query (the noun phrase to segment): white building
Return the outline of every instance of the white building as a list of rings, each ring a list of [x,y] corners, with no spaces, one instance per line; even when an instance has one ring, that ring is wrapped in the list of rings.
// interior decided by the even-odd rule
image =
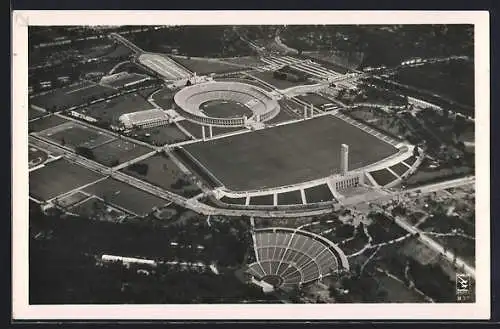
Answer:
[[[152,260],[146,259],[135,258],[129,257],[125,257],[105,254],[101,256],[101,260],[104,262],[121,262],[125,265],[135,264],[139,264],[152,266],[156,266],[156,262]]]
[[[158,108],[148,110],[129,113],[123,114],[119,119],[120,123],[127,129],[136,128],[134,127],[143,128],[149,128],[166,125],[170,122],[170,116],[166,112]]]

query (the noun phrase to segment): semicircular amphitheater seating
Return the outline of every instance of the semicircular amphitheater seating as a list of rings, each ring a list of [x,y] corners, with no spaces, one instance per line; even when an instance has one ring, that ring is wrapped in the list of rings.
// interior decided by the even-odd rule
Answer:
[[[288,289],[320,279],[325,276],[331,275],[341,268],[335,254],[329,246],[311,236],[305,235],[302,231],[292,230],[278,230],[260,231],[255,232],[256,244],[256,262],[249,265],[246,272],[260,280],[268,276],[279,277],[280,281],[279,288]]]

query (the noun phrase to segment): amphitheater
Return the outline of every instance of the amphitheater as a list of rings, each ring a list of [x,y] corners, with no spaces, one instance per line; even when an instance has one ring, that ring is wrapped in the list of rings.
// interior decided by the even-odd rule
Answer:
[[[254,242],[256,261],[248,266],[246,273],[259,281],[263,281],[277,289],[289,290],[321,279],[341,271],[349,270],[348,260],[340,248],[325,238],[310,232],[294,229],[277,227],[273,228],[257,229],[254,233]]]
[[[265,91],[255,86],[239,82],[213,81],[194,85],[184,88],[175,94],[174,101],[177,109],[183,117],[191,121],[201,124],[224,127],[233,126],[247,126],[247,121],[264,122],[272,119],[279,113],[280,109],[278,102]],[[245,105],[253,114],[248,118],[244,116],[233,118],[225,118],[208,116],[200,110],[200,106],[205,103],[214,100],[221,100],[230,101]]]

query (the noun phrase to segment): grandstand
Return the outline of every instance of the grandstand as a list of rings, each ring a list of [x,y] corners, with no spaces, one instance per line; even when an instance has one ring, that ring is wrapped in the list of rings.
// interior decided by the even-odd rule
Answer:
[[[174,97],[176,108],[186,119],[201,124],[206,124],[223,127],[230,126],[245,126],[247,121],[264,122],[272,119],[279,113],[280,109],[278,102],[274,99],[265,91],[255,86],[238,82],[228,82],[220,81],[203,83],[187,87],[176,93]],[[224,100],[242,104],[247,107],[253,113],[250,118],[242,117],[231,118],[209,117],[200,110],[200,106],[205,103],[214,100]]]
[[[157,108],[149,110],[127,113],[120,116],[119,120],[125,129],[130,129],[135,127],[140,128],[149,128],[156,127],[168,124],[170,119],[169,115],[164,111],[160,109]]]
[[[177,80],[189,78],[192,74],[188,70],[181,66],[171,59],[166,56],[158,54],[150,53],[142,53],[138,58],[139,63],[160,75],[162,77],[167,80]]]
[[[344,254],[335,244],[320,236],[310,232],[287,228],[266,228],[255,230],[254,235],[254,244],[256,261],[248,266],[246,273],[259,281],[263,281],[274,286],[275,289],[282,289],[289,290],[316,281],[340,271],[349,269],[348,261]]]

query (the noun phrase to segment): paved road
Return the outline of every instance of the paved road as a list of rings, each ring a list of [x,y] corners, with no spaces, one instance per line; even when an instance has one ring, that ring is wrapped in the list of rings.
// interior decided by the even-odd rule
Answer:
[[[144,51],[140,48],[128,40],[117,33],[111,33],[109,36],[115,40],[121,43],[133,51],[138,54],[144,53]]]
[[[443,254],[451,263],[455,262],[458,268],[462,268],[468,274],[475,278],[475,269],[467,264],[467,263],[460,258],[455,256],[450,250],[445,252],[445,248],[440,244],[425,234],[425,232],[413,226],[407,222],[402,218],[398,216],[394,217],[387,212],[385,214],[393,218],[398,225],[407,231],[414,234],[415,233],[419,233],[419,240],[427,246],[432,249],[439,253]]]

